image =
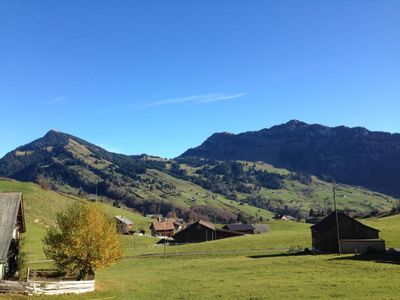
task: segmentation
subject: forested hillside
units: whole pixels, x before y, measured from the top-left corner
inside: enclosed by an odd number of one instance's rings
[[[238,134],[222,133],[214,134],[198,147],[190,149],[182,154],[181,158],[202,158],[216,160],[233,160],[262,161],[297,172],[305,172],[319,176],[326,180],[334,180],[346,184],[363,186],[367,188],[396,196],[400,196],[400,134],[394,134],[383,132],[373,132],[361,127],[350,128],[343,126],[333,128],[316,124],[311,125],[294,120],[288,123],[257,131]]]
[[[332,209],[332,184],[305,172],[290,172],[285,169],[278,169],[266,163],[243,161],[223,161],[190,157],[183,157],[173,160],[167,160],[147,155],[133,156],[112,153],[74,136],[52,130],[43,137],[19,148],[9,153],[0,160],[0,176],[31,182],[38,182],[44,189],[54,190],[75,196],[94,198],[98,195],[118,206],[125,205],[145,214],[152,213],[174,213],[187,220],[202,218],[217,222],[257,222],[272,218],[274,214],[289,214],[300,219],[308,216],[310,212],[318,214]],[[359,215],[374,215],[397,206],[398,201],[394,198],[365,189],[342,184],[337,184],[339,208],[349,210]]]

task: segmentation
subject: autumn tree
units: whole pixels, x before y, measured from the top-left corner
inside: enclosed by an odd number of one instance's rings
[[[53,228],[48,229],[47,234],[43,240],[44,245],[43,249],[46,256],[54,261],[59,270],[69,270],[79,272],[78,279],[87,279],[93,276],[97,270],[103,269],[123,256],[123,251],[121,242],[117,234],[114,220],[101,211],[95,204],[86,204],[77,202],[65,211],[57,215],[57,226]]]

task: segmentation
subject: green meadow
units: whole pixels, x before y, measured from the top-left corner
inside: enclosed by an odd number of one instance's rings
[[[308,224],[286,221],[268,221],[270,232],[264,234],[239,237],[196,244],[177,246],[166,246],[157,244],[158,240],[150,237],[134,236],[122,236],[125,249],[125,257],[110,267],[96,273],[96,292],[82,295],[67,295],[41,298],[58,299],[151,299],[155,298],[170,299],[275,299],[279,298],[300,299],[398,299],[400,292],[400,265],[396,264],[356,259],[350,255],[305,255],[289,252],[290,247],[311,247],[311,236]],[[85,201],[80,199],[45,191],[33,184],[8,181],[0,181],[0,191],[9,190],[19,190],[24,192],[27,223],[24,248],[28,256],[28,262],[46,260],[41,249],[41,240],[46,231],[46,227],[53,224],[56,213],[73,201]],[[389,217],[366,220],[365,223],[379,229],[388,246],[400,248],[400,215]],[[111,215],[122,214],[134,220],[138,226],[148,226],[149,220],[134,212],[116,208],[104,203],[99,203],[103,210]],[[0,295],[0,299],[28,299],[28,296]],[[47,267],[49,263],[36,262],[28,264],[32,268]]]

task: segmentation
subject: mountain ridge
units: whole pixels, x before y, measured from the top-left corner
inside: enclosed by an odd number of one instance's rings
[[[377,131],[370,131],[363,127],[350,127],[342,126],[330,127],[318,124],[309,124],[296,120],[292,120],[286,123],[259,130],[227,135],[222,133],[214,133],[199,146],[189,149],[178,157],[185,158],[189,157],[222,160],[233,160],[262,161],[294,171],[303,171],[320,176],[329,176],[340,182],[355,185],[359,185],[394,195],[400,195],[400,188],[397,183],[400,182],[400,152],[400,134]]]
[[[43,136],[6,154],[0,161],[0,176],[22,181],[35,182],[46,188],[74,195],[94,198],[96,194],[118,205],[122,204],[144,213],[159,213],[166,214],[174,210],[178,215],[187,219],[193,218],[193,213],[198,217],[221,222],[254,222],[270,218],[273,213],[291,214],[299,218],[305,218],[310,210],[322,212],[330,205],[331,183],[315,177],[306,172],[290,172],[262,162],[212,160],[180,158],[167,160],[147,155],[127,155],[110,152],[96,145],[69,134],[51,130]],[[339,205],[342,209],[353,210],[362,215],[387,211],[394,207],[397,200],[391,197],[365,189],[339,184],[338,189],[345,201],[340,201]],[[306,123],[292,122],[288,127],[296,129],[304,127]],[[282,127],[276,127],[274,135],[280,136]],[[234,135],[223,133],[227,140],[231,139]],[[215,134],[216,144],[221,134]],[[261,133],[254,132],[255,137]],[[229,151],[236,150],[232,146]],[[257,142],[252,145],[258,147]]]

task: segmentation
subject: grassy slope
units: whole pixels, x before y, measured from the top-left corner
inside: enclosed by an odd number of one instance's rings
[[[173,203],[175,206],[188,209],[192,206],[206,206],[212,209],[228,213],[229,217],[235,217],[240,212],[252,217],[261,217],[265,220],[273,216],[269,211],[246,205],[241,205],[237,202],[231,201],[224,196],[215,194],[199,186],[187,181],[178,179],[163,172],[156,170],[150,169],[140,177],[175,186],[175,190],[162,189],[151,187],[148,183],[136,182],[135,186],[128,186],[136,196],[145,199],[155,199],[166,202]],[[261,189],[260,194],[270,201],[273,206],[282,208],[286,205],[300,208],[305,214],[311,209],[323,209],[326,201],[327,207],[332,207],[332,197],[331,184],[313,177],[313,182],[309,185],[305,185],[295,180],[285,179],[285,187],[280,190]],[[395,199],[387,196],[364,189],[343,185],[338,185],[338,207],[354,209],[365,213],[377,209],[383,211],[389,211],[392,207]],[[109,172],[108,168],[111,163],[105,160],[94,159],[94,155],[87,147],[71,140],[66,148],[75,158],[80,160],[92,167],[105,172]],[[284,169],[275,168],[269,164],[248,162],[241,161],[247,169],[255,164],[255,168],[286,175],[290,172]],[[85,168],[74,166],[76,172],[80,173],[88,182],[95,183],[101,179],[97,175]],[[183,163],[181,167],[186,170],[188,174],[195,175],[195,169]],[[239,194],[238,198],[243,201],[249,194]]]
[[[385,239],[387,247],[395,247],[400,249],[400,215],[393,216],[382,218],[376,218],[367,220],[364,222],[368,225],[381,230],[380,235],[381,238]]]
[[[280,190],[271,190],[263,188],[260,193],[273,203],[277,203],[281,206],[286,204],[290,207],[301,207],[302,211],[307,212],[312,208],[315,210],[324,208],[326,202],[327,207],[333,208],[332,193],[332,184],[321,180],[312,175],[312,183],[308,185],[303,184],[295,180],[287,179],[284,180],[285,187]],[[337,184],[337,204],[340,209],[348,208],[365,212],[369,212],[375,209],[383,211],[388,211],[393,207],[393,203],[397,203],[395,198],[368,190],[363,188],[340,184]],[[288,170],[276,168],[269,164],[259,162],[255,164],[256,169],[264,170],[284,175],[290,174]],[[253,166],[253,162],[241,162],[249,166]]]
[[[272,217],[272,213],[266,210],[253,207],[245,207],[241,206],[236,202],[231,203],[228,199],[221,195],[216,195],[201,187],[190,182],[176,178],[158,170],[148,169],[146,173],[139,175],[144,179],[150,179],[167,184],[175,186],[175,190],[162,189],[154,188],[155,184],[152,184],[152,189],[148,183],[136,182],[135,186],[129,186],[136,197],[144,199],[152,199],[172,203],[177,207],[188,209],[194,205],[206,206],[211,209],[217,209],[229,213],[229,216],[235,218],[240,211],[252,217],[257,217],[261,216],[265,219]],[[66,148],[75,158],[84,162],[93,168],[109,173],[108,167],[112,164],[105,160],[100,160],[93,158],[94,154],[86,147],[72,140],[71,139]],[[73,166],[69,168],[78,173],[85,178],[85,180],[94,184],[102,179],[97,175],[87,169],[80,166]],[[75,192],[73,188],[63,186],[62,188],[71,192]]]
[[[269,221],[270,232],[266,234],[241,237],[191,245],[167,247],[167,253],[188,253],[184,255],[167,257],[157,257],[147,255],[163,253],[163,245],[155,245],[155,239],[146,237],[123,236],[126,254],[125,258],[107,270],[98,272],[96,282],[97,292],[85,295],[49,297],[49,299],[148,299],[161,297],[168,299],[274,299],[281,297],[292,299],[328,298],[375,299],[396,299],[400,291],[400,270],[398,265],[352,260],[347,255],[340,259],[337,255],[296,256],[287,255],[287,249],[294,244],[309,247],[311,243],[309,225],[288,221]],[[400,247],[400,241],[396,230],[400,224],[400,216],[391,217],[364,221],[369,225],[379,228],[383,237],[387,239],[388,245]],[[28,224],[27,240],[28,250],[37,247],[39,238],[45,233],[42,224]],[[26,202],[37,193],[49,193],[33,189],[30,196],[28,191],[25,197]],[[29,297],[2,295],[0,299],[26,299]],[[107,205],[106,210],[113,214],[120,210]],[[208,251],[206,255],[194,255],[193,252]],[[242,252],[217,252],[224,250],[245,250]],[[27,216],[32,218],[31,213],[27,207]],[[0,190],[4,190],[3,182],[0,182]]]
[[[312,175],[313,182],[308,185],[303,184],[296,180],[288,178],[284,179],[284,188],[277,190],[262,188],[259,194],[269,200],[274,207],[283,207],[286,205],[289,207],[298,208],[307,214],[312,207],[315,210],[322,210],[326,207],[333,208],[332,193],[332,184],[321,180]],[[363,188],[341,184],[337,184],[337,204],[340,209],[352,209],[367,213],[377,209],[381,211],[389,211],[398,200],[389,196],[371,191]],[[245,166],[245,170],[253,166],[257,169],[284,175],[288,175],[289,171],[285,169],[276,168],[269,164],[260,162],[255,163],[251,162],[241,161]],[[197,169],[182,163],[181,168],[185,169],[190,174],[196,176],[195,171]],[[250,195],[238,193],[238,199],[244,200]],[[220,199],[224,199],[222,196]]]
[[[66,195],[62,195],[52,191],[47,191],[42,189],[37,185],[33,183],[26,183],[5,179],[0,179],[0,192],[9,192],[16,191],[23,192],[25,215],[27,226],[27,232],[24,236],[25,242],[24,248],[28,255],[27,259],[28,261],[45,259],[44,255],[41,249],[42,245],[41,240],[46,232],[46,228],[55,224],[56,217],[57,213],[61,211],[76,201],[86,201],[79,198]],[[114,207],[104,203],[97,203],[105,213],[111,216],[122,215],[132,220],[138,228],[144,228],[146,231],[150,225],[151,220],[137,213],[124,209]]]

